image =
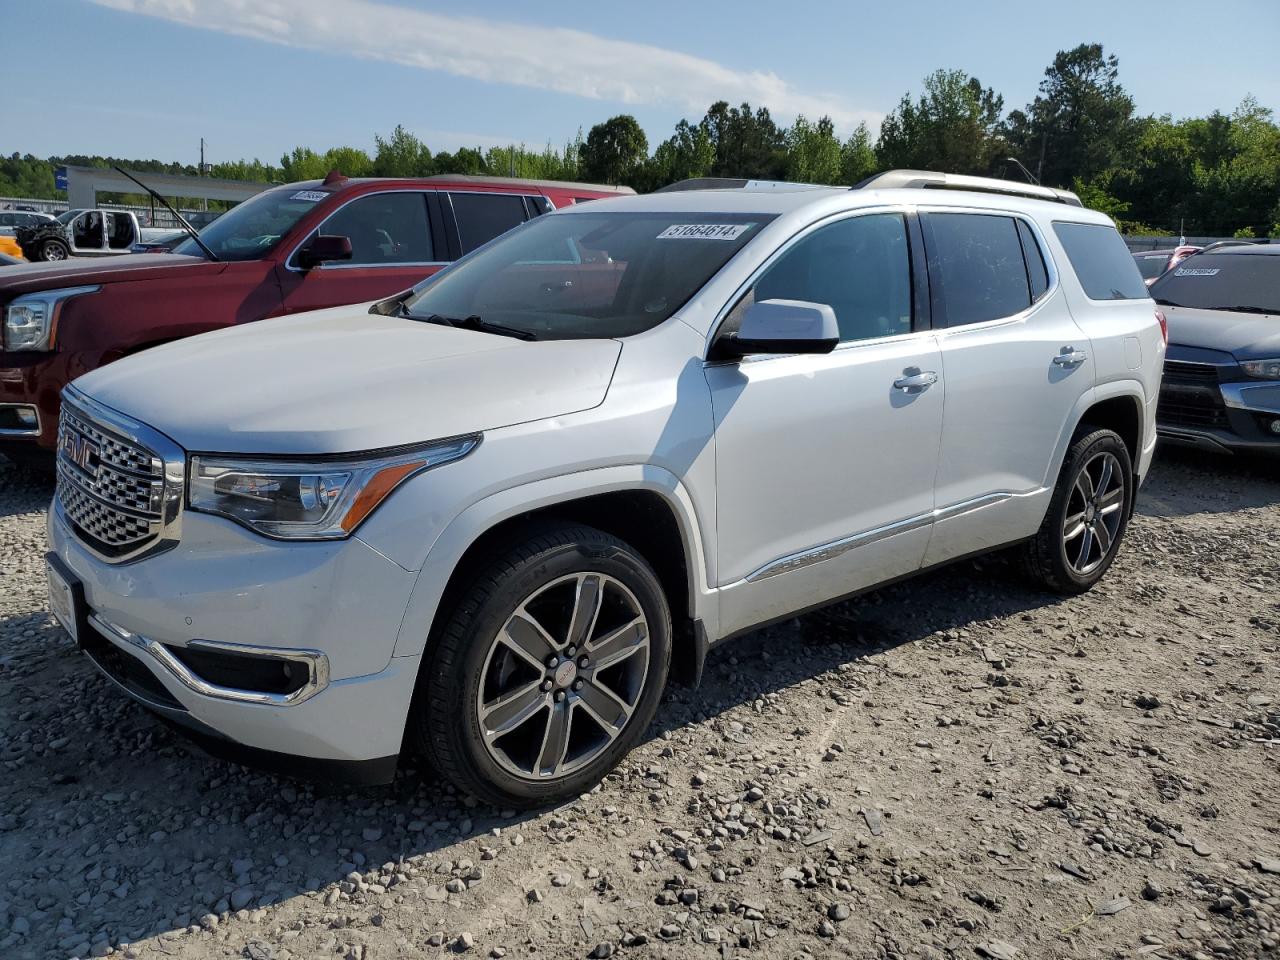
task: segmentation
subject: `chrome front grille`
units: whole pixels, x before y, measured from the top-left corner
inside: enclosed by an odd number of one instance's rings
[[[87,401],[78,402],[64,397],[60,418],[57,457],[57,502],[78,539],[100,557],[113,563],[135,558],[176,541],[176,523],[181,502],[183,458],[180,451],[160,435],[154,435],[156,450],[141,438],[154,432]]]

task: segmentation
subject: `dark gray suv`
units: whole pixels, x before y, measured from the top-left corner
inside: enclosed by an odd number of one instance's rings
[[[1244,245],[1218,248],[1189,257],[1151,285],[1151,294],[1166,313],[1170,334],[1157,418],[1159,434],[1165,440],[1221,451],[1280,453],[1280,245]]]

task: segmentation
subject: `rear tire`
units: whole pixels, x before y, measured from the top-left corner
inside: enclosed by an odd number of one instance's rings
[[[1033,580],[1050,590],[1068,596],[1089,590],[1107,572],[1117,553],[1131,514],[1135,485],[1129,451],[1119,435],[1108,429],[1096,429],[1077,437],[1069,448],[1047,512],[1038,533],[1022,547],[1023,567]]]
[[[434,633],[422,663],[409,726],[410,743],[460,789],[496,806],[523,808],[542,806],[579,796],[600,781],[637,743],[654,717],[668,674],[671,652],[671,615],[658,578],[643,557],[627,543],[594,528],[565,524],[530,532],[516,544],[491,556]]]

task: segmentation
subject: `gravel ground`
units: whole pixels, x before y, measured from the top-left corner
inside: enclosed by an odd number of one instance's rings
[[[357,791],[285,781],[206,758],[103,680],[46,615],[42,563],[48,480],[0,467],[0,957],[379,958],[465,952],[482,957],[852,957],[863,958],[1252,957],[1280,954],[1280,471],[1273,465],[1163,456],[1148,483],[1119,561],[1098,590],[1066,601],[1026,589],[1001,560],[965,563],[756,634],[713,655],[701,690],[672,689],[649,739],[598,789],[569,805],[533,816],[489,809],[456,795],[428,772],[409,771],[388,788]]]

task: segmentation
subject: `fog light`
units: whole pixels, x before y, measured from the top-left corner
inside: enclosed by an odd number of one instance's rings
[[[19,407],[17,410],[17,418],[20,425],[30,428],[34,428],[37,424],[37,415],[35,409],[30,407]],[[1274,426],[1280,426],[1280,421],[1277,421]]]
[[[1271,420],[1269,427],[1270,431],[1274,434],[1280,435],[1280,418]]]

